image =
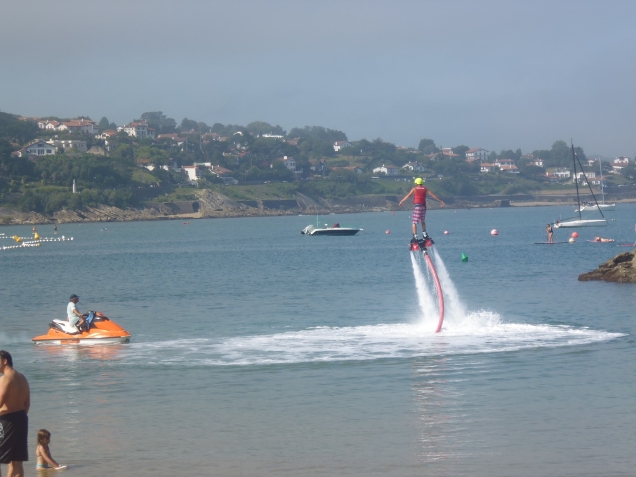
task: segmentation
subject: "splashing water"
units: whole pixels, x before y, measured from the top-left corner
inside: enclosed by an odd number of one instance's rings
[[[467,311],[460,299],[456,288],[441,257],[436,250],[432,249],[431,253],[442,287],[443,292],[445,296],[445,308],[444,329],[451,325],[457,324],[462,322],[466,319]]]
[[[417,258],[415,253],[411,253],[411,259],[420,309],[422,313],[422,325],[435,330],[439,316],[436,291],[434,295],[431,287],[428,285],[432,283],[432,277],[427,265]]]
[[[178,366],[182,367],[238,365],[242,366],[375,360],[380,359],[401,359],[426,356],[445,356],[466,354],[508,352],[526,349],[581,345],[611,340],[625,335],[618,333],[562,326],[501,323],[500,316],[492,312],[480,311],[468,315],[464,323],[442,333],[435,333],[433,328],[421,323],[383,324],[352,327],[322,327],[264,335],[212,338],[185,339],[148,343],[133,343],[119,349],[118,359],[124,364],[154,366]]]
[[[418,259],[418,254],[410,254],[422,319],[415,323],[381,324],[351,327],[321,327],[263,335],[209,339],[205,338],[176,340],[153,343],[133,343],[126,351],[124,360],[130,362],[143,362],[148,365],[195,366],[213,366],[236,365],[240,366],[385,359],[399,359],[426,356],[440,356],[466,354],[506,352],[543,347],[573,346],[611,340],[625,335],[618,333],[563,326],[505,323],[497,313],[487,311],[467,312],[441,258],[437,254],[433,255],[450,310],[450,321],[441,334],[435,333],[438,316],[438,307],[430,286],[433,282],[428,266]]]

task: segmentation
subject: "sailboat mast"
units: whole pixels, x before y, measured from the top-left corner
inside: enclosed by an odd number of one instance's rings
[[[599,156],[600,174],[601,185],[602,199],[602,203],[605,204],[604,197],[604,187],[602,171],[602,163],[600,158]]]
[[[581,210],[580,195],[579,197],[578,179],[576,173],[576,159],[573,144],[571,141],[571,149],[573,161],[574,169],[574,179],[576,187],[577,198],[578,208],[579,220],[582,220]]]

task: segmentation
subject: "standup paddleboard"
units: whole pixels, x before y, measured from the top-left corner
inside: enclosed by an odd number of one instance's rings
[[[547,242],[536,242],[533,244],[545,244],[550,245],[557,244],[561,244],[570,243],[566,241],[560,241],[558,242],[551,242],[553,243]]]

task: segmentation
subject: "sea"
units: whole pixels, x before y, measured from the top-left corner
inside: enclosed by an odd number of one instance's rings
[[[87,477],[133,476],[631,476],[635,475],[634,429],[636,425],[635,284],[578,281],[577,277],[629,248],[617,244],[635,242],[636,204],[619,204],[604,228],[581,228],[576,242],[544,245],[546,223],[574,215],[570,206],[430,210],[427,216],[428,231],[436,242],[431,252],[444,291],[445,315],[442,330],[435,334],[439,313],[431,278],[422,260],[409,252],[410,215],[409,211],[319,216],[297,216],[116,223],[60,224],[56,236],[50,224],[36,227],[41,237],[74,238],[32,248],[6,249],[14,240],[0,238],[0,348],[12,352],[15,368],[26,375],[31,387],[28,476],[35,476],[36,432],[43,427],[52,433],[50,452],[59,463],[69,465],[68,475]],[[120,345],[34,345],[30,338],[45,333],[52,318],[64,318],[69,295],[78,294],[80,311],[99,310],[133,334],[132,342]],[[364,229],[357,236],[301,236],[305,225],[337,223]],[[30,236],[32,226],[1,226],[0,234]],[[568,242],[573,229],[555,229],[555,241]],[[588,243],[597,234],[616,239],[616,243]]]

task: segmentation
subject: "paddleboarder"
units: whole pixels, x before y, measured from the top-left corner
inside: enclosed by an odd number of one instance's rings
[[[553,229],[550,223],[548,223],[546,229],[546,231],[548,239],[548,243],[553,243]]]

